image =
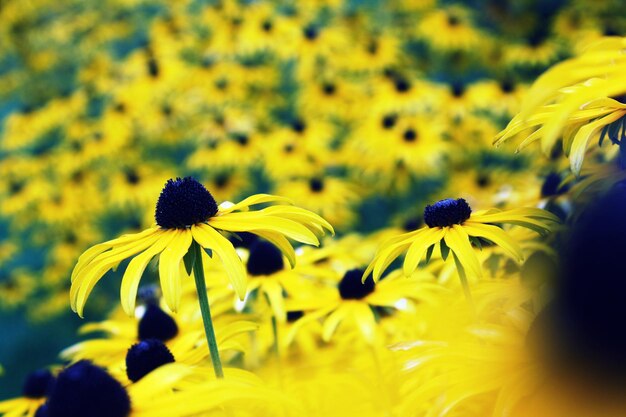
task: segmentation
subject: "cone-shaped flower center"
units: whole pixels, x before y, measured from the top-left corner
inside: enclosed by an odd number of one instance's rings
[[[247,264],[247,270],[249,274],[253,276],[266,275],[270,275],[283,269],[284,265],[282,254],[279,249],[269,242],[263,241],[258,241],[250,247],[250,253]]]
[[[145,312],[138,324],[138,336],[139,340],[156,339],[164,342],[170,340],[176,336],[179,330],[175,320],[156,305],[152,304],[148,304]]]
[[[48,369],[42,369],[33,372],[27,376],[22,388],[22,393],[24,397],[36,399],[45,397],[53,386],[55,379],[54,375]]]
[[[50,394],[47,404],[47,412],[43,412],[46,417],[126,417],[130,415],[131,404],[128,394],[122,385],[104,370],[88,361],[80,361],[67,368],[58,375],[57,381]]]
[[[160,340],[154,339],[148,339],[133,345],[128,351],[126,357],[126,372],[128,377],[131,381],[136,382],[154,370],[166,364],[175,362],[175,358],[167,347]]]
[[[426,206],[423,217],[426,224],[430,227],[444,227],[451,226],[455,224],[461,224],[471,216],[471,209],[468,203],[463,199],[444,199],[432,205]]]
[[[361,269],[352,269],[354,270],[347,271],[338,286],[338,288],[341,298],[345,300],[358,300],[364,298],[375,290],[375,283],[370,275],[363,284],[361,280],[364,271]]]
[[[172,179],[168,180],[159,197],[156,207],[155,218],[158,225],[165,229],[184,228],[205,221],[216,214],[218,210],[217,204],[210,192],[200,183],[196,180],[190,177]]]

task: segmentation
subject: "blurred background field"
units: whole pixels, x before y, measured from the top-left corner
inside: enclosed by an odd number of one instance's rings
[[[68,310],[69,276],[78,256],[93,244],[152,225],[155,201],[167,178],[192,175],[205,184],[218,201],[237,200],[253,193],[266,192],[285,196],[331,221],[340,236],[355,232],[367,233],[389,226],[413,230],[426,203],[451,195],[466,198],[475,209],[528,202],[551,183],[545,179],[563,170],[564,160],[539,158],[536,149],[519,155],[490,146],[495,136],[517,112],[528,85],[549,66],[571,56],[601,36],[626,34],[626,18],[621,0],[495,0],[473,1],[395,0],[206,1],[110,0],[94,1],[0,0],[0,329],[1,399],[17,395],[25,373],[54,361],[59,351],[76,340],[76,329],[84,322]],[[99,320],[118,302],[119,274],[100,283],[86,313],[87,320]]]

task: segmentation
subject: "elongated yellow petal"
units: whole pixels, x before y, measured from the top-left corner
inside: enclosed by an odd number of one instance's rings
[[[72,309],[78,313],[81,318],[85,303],[87,298],[97,283],[107,271],[125,259],[143,251],[159,239],[160,235],[157,233],[149,236],[137,242],[133,245],[114,255],[109,255],[105,252],[93,260],[93,265],[89,265],[77,276],[70,289],[70,300]]]
[[[163,233],[158,241],[145,251],[132,259],[127,268],[122,279],[120,290],[121,305],[125,313],[130,316],[134,315],[136,299],[139,283],[144,271],[148,264],[153,258],[164,250],[174,237],[174,233]]]
[[[192,241],[192,235],[190,229],[182,229],[176,231],[172,240],[161,253],[159,259],[159,274],[161,287],[166,304],[171,311],[176,312],[180,303],[182,282],[181,281],[180,266],[183,258],[188,251]]]
[[[350,313],[350,309],[348,307],[349,304],[342,304],[325,319],[323,326],[322,337],[324,341],[328,342],[332,337],[340,323],[345,319],[346,315]]]
[[[626,114],[624,111],[618,111],[594,121],[582,127],[575,136],[571,146],[571,150],[569,155],[571,170],[578,176],[582,167],[583,159],[589,143],[593,138],[597,134],[606,126],[618,120]]]
[[[374,258],[366,269],[362,277],[362,281],[364,282],[368,275],[374,271],[375,267],[380,264],[378,271],[378,275],[375,271],[373,278],[376,283],[379,279],[381,274],[408,246],[419,234],[421,234],[426,229],[422,228],[417,230],[399,235],[388,239],[383,242],[377,252]]]
[[[231,242],[214,229],[209,225],[200,224],[192,226],[192,231],[193,237],[202,247],[212,250],[221,260],[232,284],[235,291],[241,300],[245,299],[246,291],[246,282],[247,274],[243,264]]]
[[[271,279],[267,279],[261,286],[262,291],[267,295],[268,301],[276,319],[281,323],[284,323],[286,320],[286,316],[285,305],[283,295],[283,290],[281,286],[276,281]]]
[[[524,257],[520,247],[514,239],[509,236],[506,232],[497,226],[485,224],[470,224],[466,222],[463,226],[464,230],[471,236],[483,237],[493,242],[507,252],[511,257],[519,262],[523,261]]]
[[[469,237],[461,225],[452,225],[446,233],[444,237],[445,242],[455,254],[466,271],[467,275],[476,278],[482,277],[482,270],[477,256],[469,241]]]
[[[425,253],[430,246],[440,241],[443,237],[445,233],[445,229],[437,228],[432,228],[430,229],[426,229],[419,237],[414,239],[406,254],[403,266],[403,271],[405,276],[409,276],[414,272]]]
[[[264,215],[256,213],[233,213],[209,219],[208,223],[216,229],[234,232],[249,232],[254,233],[258,230],[263,231],[271,231],[280,233],[292,239],[300,242],[317,246],[319,243],[317,236],[306,227],[296,222],[291,220],[273,216]]]
[[[115,247],[119,247],[145,238],[159,231],[159,228],[150,228],[136,234],[128,234],[106,242],[95,245],[83,253],[79,258],[71,276],[71,281],[73,282],[77,274],[96,257],[106,251]]]
[[[258,230],[254,233],[278,247],[288,260],[291,268],[295,267],[296,263],[296,256],[294,248],[285,236],[277,232],[269,231],[264,231]]]
[[[139,404],[154,401],[157,396],[164,393],[169,392],[174,384],[184,378],[192,374],[192,368],[188,365],[177,363],[171,363],[162,366],[151,372],[135,383],[130,385],[127,389],[130,396],[134,403]]]
[[[308,210],[294,206],[274,206],[261,210],[260,212],[293,220],[320,231],[321,235],[325,234],[324,229],[330,232],[334,235],[334,230],[331,224],[320,216]]]
[[[355,302],[351,307],[354,318],[359,329],[365,340],[369,343],[373,343],[375,338],[376,332],[376,322],[375,317],[370,307],[366,303],[360,302]]]
[[[292,204],[291,200],[284,197],[266,194],[257,194],[246,198],[237,204],[230,205],[226,208],[220,208],[217,216],[224,214],[230,213],[234,211],[242,211],[247,210],[250,206],[258,204],[271,203]]]

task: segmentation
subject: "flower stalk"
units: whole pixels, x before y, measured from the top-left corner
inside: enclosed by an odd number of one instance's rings
[[[194,241],[192,244],[192,249],[194,252],[194,258],[193,268],[195,283],[199,301],[200,309],[204,325],[205,333],[215,374],[217,378],[223,378],[224,375],[213,324],[208,297],[203,267],[202,254],[202,249],[199,244]]]

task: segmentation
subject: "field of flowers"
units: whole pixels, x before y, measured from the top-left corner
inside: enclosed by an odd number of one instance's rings
[[[626,10],[622,0],[0,0],[0,417],[30,417],[379,416],[392,417],[617,417],[626,415],[626,268],[626,149]]]

